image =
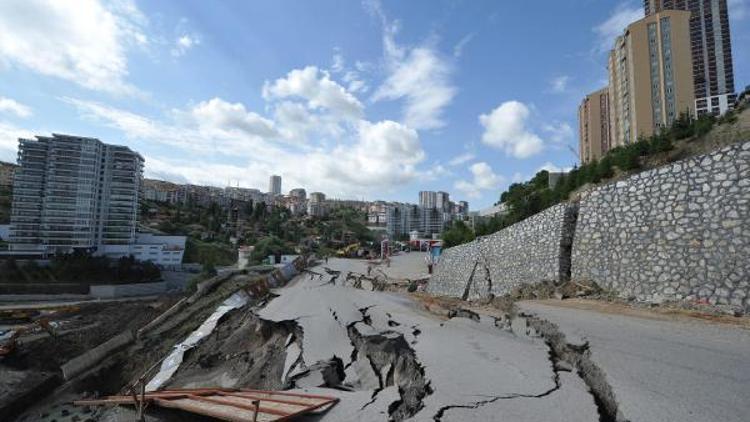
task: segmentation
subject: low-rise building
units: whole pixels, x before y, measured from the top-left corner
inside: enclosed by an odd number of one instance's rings
[[[117,259],[132,255],[137,261],[149,261],[162,267],[176,267],[181,265],[184,255],[186,240],[186,236],[168,236],[156,235],[148,233],[137,233],[135,243],[127,245],[104,245],[98,250],[94,252],[94,255],[102,255],[113,259]]]
[[[18,166],[14,164],[10,163],[2,162],[0,160],[0,187],[10,187],[12,186],[15,173]]]

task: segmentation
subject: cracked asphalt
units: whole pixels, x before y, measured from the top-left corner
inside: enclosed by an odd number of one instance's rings
[[[544,339],[522,329],[496,326],[493,318],[482,315],[479,320],[463,317],[445,319],[428,312],[408,297],[397,293],[369,291],[346,286],[349,273],[365,274],[367,270],[363,261],[332,259],[298,277],[286,287],[275,291],[278,296],[258,313],[261,318],[274,321],[294,320],[303,331],[301,353],[295,367],[289,369],[291,379],[318,363],[340,360],[344,368],[344,377],[338,389],[296,385],[299,390],[339,396],[343,400],[325,414],[312,418],[327,421],[347,421],[351,420],[478,421],[512,420],[517,421],[600,421],[596,404],[586,385],[576,373],[559,370]],[[412,266],[421,258],[416,254],[406,257],[411,263],[402,263],[395,256],[392,266],[400,277],[409,276],[408,267],[415,267],[414,276],[418,277],[422,266]]]
[[[737,422],[750,420],[750,329],[686,319],[664,320],[575,308],[550,301],[543,302],[519,302],[519,306],[525,313],[532,313],[556,325],[571,343],[588,344],[591,360],[603,370],[617,400],[620,412],[625,419],[632,421],[713,421]]]

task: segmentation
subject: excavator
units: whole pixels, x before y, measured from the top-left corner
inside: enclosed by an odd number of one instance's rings
[[[0,337],[0,359],[9,356],[16,350],[18,342],[18,338],[25,333],[30,330],[35,326],[38,326],[48,333],[53,338],[57,338],[57,333],[55,329],[47,318],[41,318],[35,321],[31,325],[22,327],[17,329],[11,330]]]
[[[336,251],[336,256],[343,258],[348,258],[355,257],[357,252],[360,248],[360,244],[358,241],[357,243],[353,243],[347,246]]]

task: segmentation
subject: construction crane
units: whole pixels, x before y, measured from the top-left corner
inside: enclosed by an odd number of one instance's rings
[[[578,160],[580,157],[578,151],[575,150],[572,146],[568,145],[566,145],[567,149],[573,154],[576,160]]]

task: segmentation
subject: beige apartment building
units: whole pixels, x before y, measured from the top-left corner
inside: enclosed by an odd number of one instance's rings
[[[696,115],[709,114],[719,115],[733,109],[737,96],[734,90],[733,62],[731,48],[729,11],[727,0],[644,0],[645,15],[648,15],[666,10],[685,10],[691,12],[690,21],[690,37],[692,52]]]
[[[594,160],[598,160],[610,150],[610,116],[609,91],[607,86],[590,94],[585,97],[579,107],[579,152],[581,164],[585,164]]]
[[[608,93],[610,108],[610,148],[636,142],[638,138],[651,136],[661,128],[669,126],[683,113],[695,114],[695,105],[690,30],[690,12],[679,10],[666,10],[650,15],[629,25],[623,34],[616,39],[614,48],[610,53],[608,65],[609,77]]]

